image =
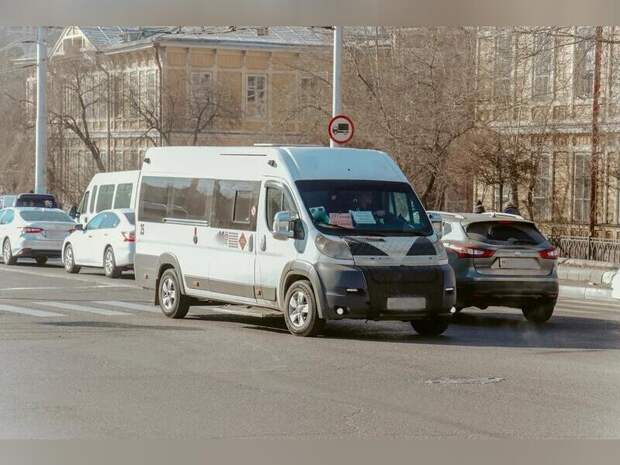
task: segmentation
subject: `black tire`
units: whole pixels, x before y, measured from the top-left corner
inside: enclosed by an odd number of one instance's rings
[[[6,238],[3,243],[2,256],[3,256],[4,264],[10,266],[15,265],[17,261],[16,257],[13,256],[11,247],[10,242],[8,238]]]
[[[450,322],[449,318],[441,317],[426,318],[428,319],[410,321],[413,328],[417,333],[423,336],[438,336],[445,332],[448,327]]]
[[[48,260],[48,258],[43,256],[38,256],[40,257],[35,257],[36,264],[39,266],[42,266],[46,264]]]
[[[174,269],[166,269],[159,280],[158,289],[159,304],[162,311],[168,318],[179,319],[183,318],[187,315],[190,305],[190,299],[186,296],[182,294],[177,275]]]
[[[313,289],[310,282],[306,280],[300,280],[293,283],[289,288],[286,293],[283,305],[283,311],[287,327],[293,335],[305,337],[315,336],[321,332],[325,325],[325,320],[319,318],[317,305]]]
[[[103,262],[104,268],[104,272],[106,277],[115,279],[120,277],[122,272],[120,268],[116,266],[115,258],[113,250],[111,246],[105,248]]]
[[[553,314],[555,305],[555,301],[550,302],[540,302],[527,306],[522,309],[523,314],[527,320],[533,323],[540,324],[545,322],[549,320]]]
[[[66,272],[74,274],[80,272],[80,266],[76,266],[72,248],[72,244],[67,244],[64,251],[63,256],[63,264]]]

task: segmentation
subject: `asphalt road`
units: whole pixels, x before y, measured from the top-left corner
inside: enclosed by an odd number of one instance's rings
[[[464,311],[441,338],[426,338],[416,335],[406,322],[330,322],[323,337],[300,338],[289,335],[281,317],[230,314],[210,307],[193,307],[185,320],[169,320],[148,304],[149,295],[134,285],[131,275],[118,280],[107,280],[99,270],[83,270],[79,275],[67,275],[58,263],[40,267],[24,263],[10,268],[0,264],[0,438],[184,438],[291,437],[506,438],[620,438],[620,305],[562,300],[552,320],[541,329],[526,323],[519,311],[499,308]]]

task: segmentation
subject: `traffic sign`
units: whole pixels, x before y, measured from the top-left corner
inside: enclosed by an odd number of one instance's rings
[[[340,114],[333,117],[330,121],[328,127],[329,136],[331,140],[338,144],[344,144],[348,142],[352,139],[354,132],[354,126],[352,120],[348,116]]]

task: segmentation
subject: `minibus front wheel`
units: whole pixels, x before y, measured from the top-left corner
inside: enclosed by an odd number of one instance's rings
[[[189,298],[182,293],[176,271],[172,268],[164,271],[159,281],[158,291],[160,307],[165,315],[170,318],[177,319],[184,318],[188,312],[190,304]]]
[[[315,336],[324,328],[325,320],[319,318],[317,304],[314,292],[310,281],[306,280],[299,280],[292,283],[286,292],[283,311],[287,327],[293,335],[302,336]]]

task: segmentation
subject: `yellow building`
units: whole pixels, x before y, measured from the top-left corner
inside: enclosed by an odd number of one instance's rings
[[[611,26],[602,28],[602,35],[597,40],[595,27],[546,27],[480,28],[478,34],[477,81],[480,100],[475,112],[479,125],[497,132],[503,137],[502,155],[508,159],[523,158],[525,168],[533,171],[520,179],[518,185],[510,180],[515,177],[508,168],[504,184],[489,185],[477,180],[473,197],[483,199],[487,209],[498,209],[508,201],[517,198],[521,212],[543,223],[548,232],[556,234],[587,235],[589,231],[591,204],[591,180],[595,182],[597,200],[595,207],[595,235],[611,238],[620,238],[620,184],[618,179],[620,158],[620,30]],[[597,118],[593,106],[596,89],[596,58],[597,42],[600,52],[598,100],[599,105]],[[600,132],[599,145],[593,148],[593,125],[596,120]],[[598,161],[595,165],[596,176],[591,177],[592,153]]]
[[[144,152],[151,145],[244,145],[263,142],[299,142],[304,140],[302,103],[317,99],[328,99],[329,60],[331,32],[323,28],[303,27],[174,27],[153,28],[82,27],[66,27],[58,40],[50,47],[48,101],[50,120],[49,136],[50,186],[66,201],[75,201],[93,173],[99,170],[122,170],[138,168]],[[34,101],[34,74],[29,80],[29,100]]]

